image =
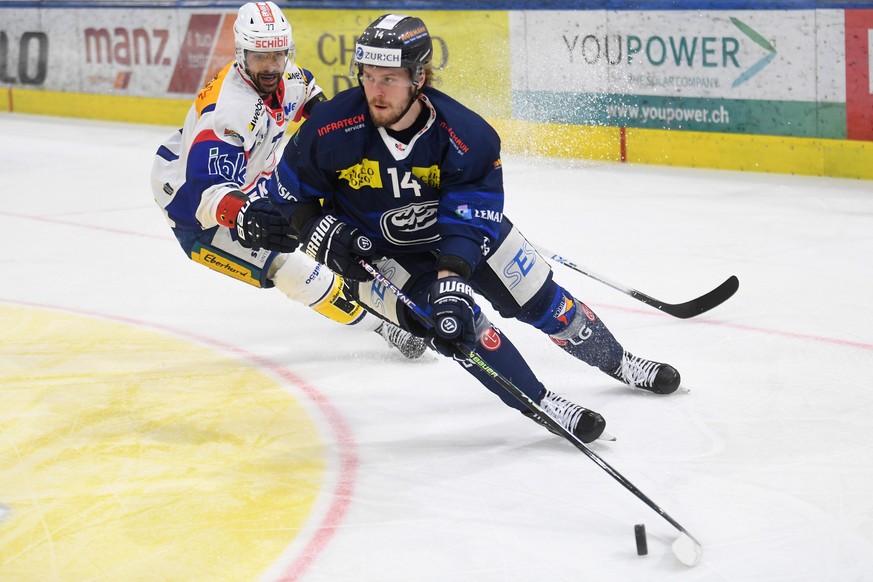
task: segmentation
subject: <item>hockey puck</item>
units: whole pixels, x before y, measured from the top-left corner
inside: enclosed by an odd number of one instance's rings
[[[645,524],[638,524],[634,527],[636,543],[637,553],[640,556],[648,554],[647,546],[647,541],[645,529]]]

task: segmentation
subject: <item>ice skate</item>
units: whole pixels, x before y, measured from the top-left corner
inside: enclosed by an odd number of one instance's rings
[[[426,345],[425,340],[416,336],[389,322],[383,322],[376,332],[380,334],[390,346],[395,347],[400,351],[402,355],[410,359],[418,359],[426,350]]]
[[[607,423],[599,413],[587,409],[547,390],[539,405],[544,411],[557,421],[568,431],[572,433],[584,443],[589,443],[599,438],[604,432]],[[558,434],[549,427],[547,423],[536,414],[530,411],[523,411],[523,414],[538,423],[548,428],[551,432]]]
[[[677,390],[680,384],[680,374],[676,369],[668,364],[656,362],[635,356],[625,350],[620,365],[608,375],[624,383],[659,394],[670,394]]]

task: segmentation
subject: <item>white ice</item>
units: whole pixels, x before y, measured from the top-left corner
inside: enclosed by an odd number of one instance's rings
[[[500,321],[547,387],[603,414],[618,441],[590,447],[704,544],[704,559],[694,570],[681,565],[669,551],[678,531],[576,449],[505,406],[451,362],[432,356],[408,363],[374,336],[349,332],[270,291],[258,291],[186,261],[150,196],[148,177],[153,150],[173,128],[0,114],[0,230],[1,302],[55,306],[185,330],[255,352],[309,382],[349,431],[342,439],[321,415],[324,437],[352,460],[347,505],[301,577],[308,581],[631,581],[873,581],[873,184],[864,181],[505,157],[507,213],[531,240],[615,280],[672,303],[691,299],[735,273],[741,281],[737,295],[714,311],[690,320],[678,320],[561,266],[553,267],[557,280],[594,309],[629,351],[676,365],[688,390],[666,397],[631,390],[560,351],[538,332],[514,321]],[[647,524],[649,555],[636,556],[633,527]],[[279,577],[301,549],[298,543],[268,573]],[[330,504],[336,491],[327,489],[321,503]]]

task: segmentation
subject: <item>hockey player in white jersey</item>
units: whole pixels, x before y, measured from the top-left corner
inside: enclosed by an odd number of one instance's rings
[[[153,163],[152,192],[188,258],[231,277],[261,288],[277,287],[283,294],[342,324],[377,332],[406,356],[415,359],[425,351],[424,341],[372,314],[344,295],[342,278],[298,251],[296,235],[267,198],[267,192],[277,184],[273,174],[287,126],[305,119],[315,104],[326,99],[310,72],[296,65],[291,26],[274,2],[252,2],[241,6],[234,27],[236,57],[201,89],[187,115],[184,126],[160,146]]]

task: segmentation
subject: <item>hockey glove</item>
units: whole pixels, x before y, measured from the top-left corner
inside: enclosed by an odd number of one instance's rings
[[[473,296],[473,289],[463,278],[456,276],[451,276],[436,280],[429,290],[429,300],[435,327],[430,331],[432,347],[442,354],[451,356],[454,352],[454,345],[459,343],[471,348],[476,343],[476,337],[474,315],[475,302]]]
[[[322,263],[334,272],[341,275],[345,279],[351,281],[367,281],[373,278],[359,263],[359,259],[369,259],[373,254],[373,246],[372,241],[361,233],[357,228],[338,220],[334,215],[327,214],[315,218],[307,225],[303,239],[306,254],[318,262]]]
[[[238,242],[245,248],[270,250],[285,253],[293,252],[298,247],[298,241],[293,230],[288,222],[268,200],[263,198],[250,200],[239,190],[225,196],[219,204],[217,211],[217,219],[219,223],[234,230]]]

